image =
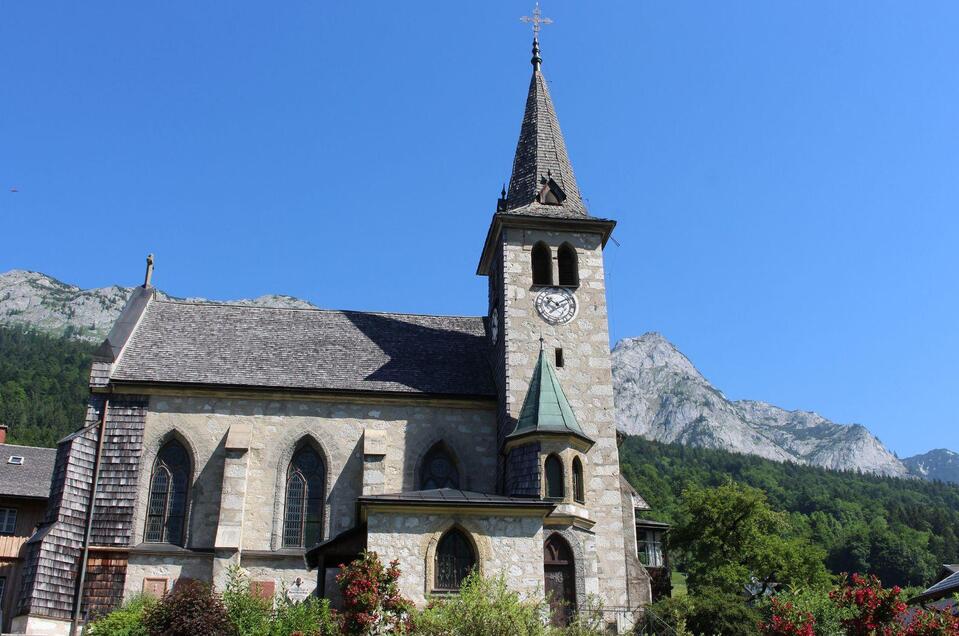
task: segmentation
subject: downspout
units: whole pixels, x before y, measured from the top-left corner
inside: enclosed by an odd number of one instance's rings
[[[74,596],[74,605],[69,636],[76,636],[79,622],[83,597],[83,588],[85,581],[90,549],[89,547],[92,531],[95,497],[98,486],[100,465],[105,434],[107,415],[109,404],[109,397],[104,397],[99,426],[97,445],[94,461],[92,484],[86,518],[86,525],[82,549],[82,556]]]

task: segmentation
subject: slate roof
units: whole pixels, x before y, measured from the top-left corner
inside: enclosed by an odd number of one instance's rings
[[[528,95],[504,210],[507,214],[538,216],[557,218],[588,218],[588,213],[581,197],[546,81],[540,67],[538,43],[534,40],[533,72],[528,91]],[[567,196],[561,205],[544,205],[537,202],[537,196],[549,178],[556,182]]]
[[[56,449],[34,447],[5,444],[0,444],[0,496],[39,498],[45,499],[49,497],[51,482],[56,456]],[[9,464],[10,456],[20,456],[24,458],[22,465]]]
[[[938,598],[945,596],[951,596],[952,594],[959,593],[959,572],[953,572],[953,573],[934,584],[921,593],[915,598],[920,600]]]
[[[493,397],[495,392],[489,361],[489,343],[482,318],[274,308],[163,300],[152,300],[128,342],[111,375],[113,381],[213,385],[303,390],[366,391]]]
[[[553,508],[555,503],[534,498],[516,497],[445,488],[376,495],[363,496],[358,498],[359,503],[388,503],[413,504],[425,504],[458,506],[465,505],[499,507],[532,507]]]

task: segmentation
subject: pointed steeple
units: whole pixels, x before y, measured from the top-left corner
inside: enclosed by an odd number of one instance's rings
[[[507,439],[537,433],[572,435],[587,441],[592,441],[582,430],[563,391],[555,371],[549,361],[541,340],[539,357],[515,428]]]
[[[553,217],[588,217],[588,213],[580,195],[558,120],[541,67],[542,59],[540,55],[538,40],[534,38],[532,63],[533,69],[524,116],[513,164],[512,174],[503,213]]]

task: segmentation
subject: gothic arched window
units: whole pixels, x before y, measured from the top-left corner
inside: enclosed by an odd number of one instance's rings
[[[552,499],[562,499],[564,496],[564,478],[562,461],[557,455],[551,455],[546,458],[545,465],[546,497]]]
[[[311,546],[320,542],[322,535],[323,505],[325,478],[325,465],[319,453],[310,444],[304,444],[295,452],[288,468],[287,477],[283,537],[283,547],[288,548]]]
[[[452,528],[442,537],[437,546],[434,571],[434,589],[438,591],[454,591],[459,590],[464,579],[476,566],[477,560],[472,544],[462,531],[457,528]]]
[[[532,275],[534,285],[552,285],[552,257],[550,249],[544,242],[540,241],[533,246],[531,253]]]
[[[443,488],[460,489],[460,479],[456,464],[451,454],[442,443],[437,443],[428,453],[423,460],[420,469],[420,489],[438,489]]]
[[[189,454],[183,445],[177,440],[171,440],[161,448],[156,458],[151,476],[144,541],[151,543],[168,543],[182,546],[184,542],[184,534],[190,477],[192,472]]]
[[[564,286],[579,286],[578,265],[578,259],[576,251],[569,243],[563,243],[558,250],[558,265],[559,285]]]
[[[572,465],[573,489],[575,502],[584,503],[585,499],[583,470],[583,466],[579,457],[574,457]]]

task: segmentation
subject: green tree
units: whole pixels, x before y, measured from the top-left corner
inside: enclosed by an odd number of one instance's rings
[[[825,553],[801,537],[793,536],[787,516],[770,508],[763,491],[728,481],[716,488],[690,487],[683,492],[681,506],[681,521],[671,534],[670,545],[684,553],[687,567],[689,589],[692,594],[701,594],[707,589],[729,594],[742,594],[748,590],[748,595],[761,596],[769,592],[774,584],[801,584],[828,585],[828,575],[823,564]]]

